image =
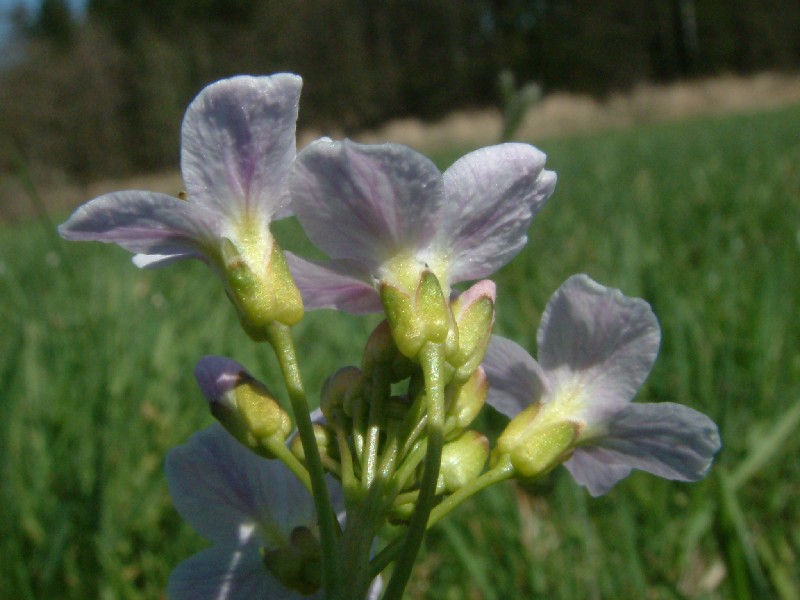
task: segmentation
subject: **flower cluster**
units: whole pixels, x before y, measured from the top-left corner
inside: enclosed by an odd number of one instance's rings
[[[720,445],[718,429],[706,415],[676,403],[631,403],[655,363],[661,332],[649,305],[576,274],[565,282],[546,305],[537,337],[538,362],[516,343],[493,335],[496,289],[489,277],[524,248],[531,222],[555,189],[556,174],[545,169],[545,155],[533,146],[514,142],[470,152],[442,173],[427,157],[397,144],[367,145],[322,138],[296,154],[295,133],[301,82],[296,75],[280,74],[267,77],[235,77],[208,86],[190,105],[183,122],[181,166],[186,188],[185,199],[143,191],[112,192],[80,207],[58,230],[66,239],[111,242],[133,252],[138,267],[160,267],[185,258],[198,258],[216,272],[249,337],[273,346],[292,410],[234,359],[216,356],[201,358],[194,372],[216,423],[167,455],[166,474],[177,511],[214,546],[178,565],[169,582],[168,595],[175,599],[273,598],[400,598],[425,531],[471,495],[501,480],[540,478],[561,464],[593,495],[603,495],[635,468],[681,482],[702,479]],[[366,341],[360,365],[340,368],[322,384],[320,410],[310,413],[290,329],[310,309],[331,308],[358,314],[381,311],[385,317]],[[315,261],[283,251],[270,233],[270,222],[293,215],[328,260]],[[494,445],[473,424],[485,404],[511,418]],[[380,575],[391,565],[391,577],[385,582]],[[474,282],[461,293],[456,284]]]

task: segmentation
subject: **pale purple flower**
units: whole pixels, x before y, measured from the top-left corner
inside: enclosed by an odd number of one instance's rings
[[[245,448],[217,423],[193,435],[187,443],[169,451],[165,467],[171,495],[177,510],[200,535],[213,542],[213,546],[182,562],[172,573],[168,587],[168,597],[173,600],[261,600],[268,598],[299,600],[305,596],[284,587],[266,567],[262,559],[262,551],[288,546],[292,531],[299,526],[316,532],[316,516],[311,495],[283,463],[263,459]],[[313,598],[323,598],[320,591]]]
[[[237,255],[258,275],[268,266],[273,245],[269,222],[289,215],[288,173],[295,156],[295,131],[302,78],[288,73],[264,77],[239,76],[209,85],[191,103],[182,122],[181,169],[188,197],[186,201],[165,194],[143,191],[122,191],[103,195],[81,206],[58,230],[68,240],[113,242],[134,253],[134,263],[140,267],[159,267],[184,258],[198,258],[219,271],[225,271],[225,253]]]
[[[705,414],[676,403],[630,403],[653,367],[660,341],[660,329],[656,318],[646,301],[626,297],[620,291],[603,287],[585,275],[576,275],[567,280],[548,302],[537,335],[539,363],[513,341],[494,336],[483,364],[490,382],[489,404],[512,418],[536,402],[540,408],[530,421],[531,433],[548,430],[552,425],[567,422],[575,425],[574,452],[565,465],[576,481],[594,496],[603,495],[635,468],[672,480],[695,481],[705,476],[720,445],[718,428]]]
[[[446,296],[454,283],[485,278],[512,259],[526,243],[529,224],[555,188],[556,174],[544,169],[545,155],[533,146],[516,143],[483,148],[461,158],[442,174],[429,159],[409,148],[395,144],[367,145],[323,139],[315,142],[298,155],[290,179],[293,208],[309,238],[332,259],[326,262],[313,262],[289,255],[288,261],[307,308],[337,308],[357,314],[382,310],[376,286],[385,281],[413,291],[423,270],[428,269],[435,274]]]

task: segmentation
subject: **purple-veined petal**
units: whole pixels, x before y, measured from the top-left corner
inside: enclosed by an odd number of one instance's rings
[[[288,74],[279,74],[266,77],[239,76],[217,82],[206,87],[191,103],[183,120],[181,168],[190,201],[207,207],[235,221],[242,213],[261,214],[266,222],[276,217],[285,216],[289,202],[288,189],[288,173],[296,152],[295,135],[299,98],[302,82],[299,76]]]
[[[192,257],[208,260],[213,259],[214,246],[218,238],[220,223],[218,216],[204,208],[164,194],[140,191],[124,191],[103,195],[79,207],[58,229],[64,239],[76,241],[97,241],[116,244],[139,255],[156,255],[161,263]],[[134,261],[141,266],[156,266],[145,259]]]
[[[304,306],[308,310],[323,308],[333,308],[345,311],[351,314],[364,314],[381,311],[382,307],[379,294],[375,288],[366,281],[370,276],[360,266],[349,261],[331,261],[321,262],[306,260],[286,251],[286,258],[295,282],[303,297]],[[362,273],[362,278],[352,277],[357,273]]]
[[[446,203],[441,216],[442,227],[438,231],[436,244],[437,250],[450,253],[450,282],[456,282],[487,277],[511,260],[527,242],[527,232],[533,218],[553,191],[556,183],[555,173],[543,170],[546,155],[534,147],[526,144],[508,143],[476,150],[456,161],[444,174],[444,182]]]
[[[596,440],[587,439],[587,443],[603,448],[612,454],[618,462],[670,480],[697,481],[707,474],[714,456],[721,446],[718,428],[710,418],[696,410],[680,404],[664,402],[660,403],[632,403],[620,411],[605,426],[607,432]]]
[[[564,463],[574,479],[580,485],[585,487],[594,498],[610,491],[617,482],[629,475],[632,470],[630,466],[616,462],[615,457],[603,449],[590,446],[576,449],[572,457]]]
[[[347,141],[335,142],[323,139],[312,144],[299,154],[292,170],[290,186],[294,211],[311,241],[332,258],[350,260],[372,270],[401,251],[427,248],[439,223],[437,217],[444,198],[441,174],[430,160],[409,148],[395,144],[361,145]]]
[[[550,299],[543,314],[537,337],[539,363],[547,374],[556,396],[561,387],[579,391],[584,399],[584,412],[579,416],[590,424],[618,410],[631,400],[652,369],[660,342],[660,330],[657,320],[650,307],[645,301],[624,296],[620,291],[602,286],[585,275],[576,275],[569,278]]]
[[[549,386],[546,375],[538,364],[521,346],[510,340],[499,336],[493,335],[481,366],[482,366],[489,380],[489,393],[486,402],[497,410],[512,418],[532,403],[541,401],[547,393]]]
[[[593,496],[603,495],[634,468],[671,480],[688,481],[697,481],[706,475],[721,444],[717,426],[705,415],[684,405],[672,403],[638,404],[632,403],[620,411],[604,427],[607,433],[581,442],[588,445],[579,447],[573,456],[565,465],[579,484],[586,486]]]
[[[177,510],[200,535],[214,542],[230,545],[238,545],[260,536],[263,546],[273,547],[278,540],[268,538],[280,535],[287,536],[296,525],[312,526],[316,521],[312,498],[299,481],[281,462],[266,460],[251,452],[234,439],[221,425],[215,424],[191,437],[187,443],[170,451],[167,456],[165,468],[171,495]]]

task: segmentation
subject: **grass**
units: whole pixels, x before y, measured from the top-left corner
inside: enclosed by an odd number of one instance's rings
[[[498,331],[533,350],[536,328],[546,298],[572,273],[581,272],[651,303],[662,324],[662,351],[640,401],[679,401],[710,414],[720,426],[724,446],[708,480],[678,485],[636,472],[601,499],[592,499],[560,469],[536,485],[493,487],[467,503],[430,533],[409,587],[409,597],[446,599],[585,598],[797,598],[800,587],[800,476],[798,430],[800,422],[800,280],[796,271],[800,250],[800,107],[759,114],[701,120],[543,142],[549,166],[560,173],[556,194],[534,222],[526,250],[498,274]],[[119,248],[55,241],[38,223],[4,228],[0,240],[0,470],[0,598],[160,599],[171,568],[206,544],[173,513],[161,467],[165,452],[211,421],[192,376],[193,364],[204,354],[230,354],[280,390],[270,353],[246,340],[218,283],[201,264],[180,264],[161,271],[138,272]],[[310,314],[297,331],[310,392],[336,367],[357,362],[361,345],[373,323],[324,311]],[[290,223],[281,234],[291,244],[296,231]],[[461,153],[438,156],[443,167]],[[487,413],[485,423],[497,427],[498,417]]]

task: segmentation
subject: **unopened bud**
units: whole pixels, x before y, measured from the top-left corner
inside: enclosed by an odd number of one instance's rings
[[[451,437],[457,435],[471,424],[477,416],[484,405],[489,389],[488,380],[482,368],[478,367],[466,382],[462,385],[446,413],[445,428],[446,436]]]
[[[478,477],[482,471],[489,454],[489,443],[486,437],[475,431],[467,431],[456,439],[444,445],[442,453],[442,459],[437,486],[437,493],[452,493]]]
[[[335,445],[333,437],[328,427],[319,423],[313,423],[312,425],[315,440],[320,454],[323,458],[327,457],[336,460],[335,453]],[[295,435],[290,444],[290,450],[295,457],[302,462],[305,462],[305,452],[300,435]]]
[[[266,386],[254,378],[236,362],[222,357],[206,357],[198,363],[195,372],[201,387],[209,402],[210,410],[217,420],[241,443],[260,454],[272,457],[264,448],[265,443],[283,443],[291,430],[292,426],[289,415],[274,398]]]
[[[410,376],[414,368],[413,363],[399,351],[392,334],[391,328],[387,320],[383,320],[376,327],[370,335],[364,349],[361,366],[365,375],[370,376],[374,371],[379,369],[389,373],[389,380],[393,382],[400,381]]]
[[[341,368],[328,378],[323,385],[320,404],[320,409],[327,420],[331,423],[335,423],[344,416],[352,417],[353,411],[353,403],[357,397],[364,394],[364,376],[359,368],[352,366]]]
[[[463,380],[470,376],[482,361],[489,343],[495,316],[494,306],[496,297],[496,285],[491,280],[484,280],[475,284],[453,301],[451,307],[458,333],[456,350],[448,353],[447,360],[457,371],[454,377],[457,380]]]

